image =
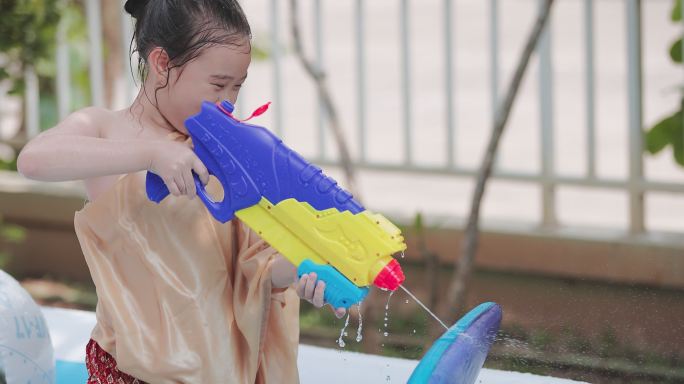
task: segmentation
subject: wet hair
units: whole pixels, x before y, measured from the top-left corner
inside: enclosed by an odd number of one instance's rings
[[[138,51],[138,72],[143,85],[148,72],[147,57],[154,48],[161,47],[169,57],[169,69],[180,68],[200,55],[204,49],[214,45],[233,45],[237,47],[246,39],[251,39],[251,29],[244,13],[237,0],[127,0],[123,8],[136,20],[130,55]],[[166,83],[155,90],[155,101],[157,92],[168,85],[168,73],[167,71]],[[135,49],[132,48],[135,41]]]

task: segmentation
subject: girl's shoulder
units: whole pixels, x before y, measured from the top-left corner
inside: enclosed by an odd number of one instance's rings
[[[65,121],[65,123],[79,125],[84,127],[88,127],[96,132],[96,136],[107,139],[137,139],[142,129],[142,125],[133,117],[128,109],[114,111],[100,107],[91,106],[73,112]]]
[[[86,107],[73,112],[63,120],[59,122],[56,126],[43,132],[39,137],[57,134],[66,134],[95,137],[104,137],[103,134],[109,127],[117,113],[100,107]]]

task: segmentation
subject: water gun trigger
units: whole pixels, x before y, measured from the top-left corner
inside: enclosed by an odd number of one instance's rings
[[[148,172],[146,176],[146,193],[148,198],[155,203],[159,203],[167,197],[170,193],[162,178],[152,172]],[[204,186],[200,180],[198,175],[193,171],[193,176],[198,195],[203,196],[209,200],[207,201],[214,202],[210,195],[208,195]]]
[[[155,203],[159,203],[167,197],[171,193],[161,177],[151,172],[147,172],[146,179],[146,193],[148,198]],[[205,185],[203,185],[197,174],[193,170],[192,174],[196,188],[197,194],[204,203],[207,208],[214,216],[221,215],[222,207],[222,202],[214,201],[211,195],[207,191]],[[225,221],[230,220],[233,216],[224,218]],[[210,169],[209,173],[213,174]]]
[[[298,267],[298,276],[300,279],[302,275],[315,272],[318,280],[324,281],[326,285],[324,295],[325,302],[331,305],[334,309],[341,308],[347,309],[356,304],[360,303],[367,295],[369,291],[369,287],[359,287],[354,284],[342,274],[330,265],[320,265],[316,264],[310,260],[303,260]]]

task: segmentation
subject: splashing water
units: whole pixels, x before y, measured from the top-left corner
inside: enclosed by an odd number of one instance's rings
[[[389,332],[387,331],[389,314],[388,316],[389,310],[389,306],[391,298],[395,291],[390,291],[387,302],[385,308],[384,325],[385,331],[383,332],[383,336],[386,337],[389,335]]]
[[[447,330],[449,329],[444,323],[441,319],[440,319],[431,311],[419,300],[406,288],[402,285],[399,286],[415,301],[426,311],[437,321]]]
[[[343,329],[341,331],[339,339],[338,338],[337,342],[340,348],[344,348],[346,344],[343,339],[343,335],[344,337],[346,333],[345,331],[349,323],[350,315],[348,312]]]
[[[361,306],[362,302],[361,301],[358,305],[358,311],[359,321],[357,330],[356,343],[361,342],[363,338],[362,335],[363,320],[362,317],[362,310]]]
[[[389,305],[391,298],[395,291],[390,291],[388,299],[386,305],[385,310],[386,308],[386,315],[387,317],[387,312],[389,309]]]

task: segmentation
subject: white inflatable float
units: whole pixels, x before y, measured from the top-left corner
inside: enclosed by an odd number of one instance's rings
[[[53,349],[47,325],[40,308],[33,300],[26,290],[21,287],[19,283],[4,271],[0,270],[0,383],[16,383],[49,384],[54,383],[55,379]]]

